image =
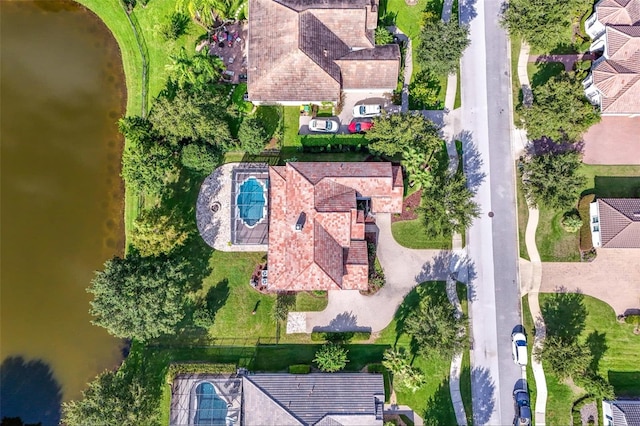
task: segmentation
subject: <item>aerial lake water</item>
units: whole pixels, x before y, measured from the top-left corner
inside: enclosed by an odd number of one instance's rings
[[[73,1],[1,1],[0,133],[1,147],[1,274],[0,301],[1,416],[21,417],[26,422],[56,423],[60,417],[60,402],[79,397],[86,383],[103,370],[116,367],[121,360],[121,341],[108,335],[105,330],[90,323],[89,304],[91,297],[85,290],[96,271],[112,256],[121,254],[124,246],[123,217],[123,186],[119,173],[123,142],[115,122],[124,114],[126,93],[120,52],[113,36],[96,16]]]

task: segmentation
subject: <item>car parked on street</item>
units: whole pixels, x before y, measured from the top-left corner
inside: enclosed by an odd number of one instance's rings
[[[337,133],[340,127],[340,123],[337,120],[328,118],[324,119],[319,119],[315,118],[317,119],[312,119],[309,123],[309,130],[313,132],[333,133]]]
[[[511,338],[512,336],[512,357],[515,363],[522,366],[526,366],[528,357],[526,337],[523,332],[513,332]]]
[[[532,415],[531,416],[530,398],[527,389],[516,389],[514,392],[515,409],[516,411],[514,421],[514,426],[527,426],[531,425]]]
[[[354,118],[362,117],[373,117],[381,115],[382,109],[381,105],[377,104],[372,104],[368,105],[358,105],[354,106],[353,113]]]
[[[373,122],[370,121],[352,120],[348,127],[348,131],[351,133],[363,133],[369,130],[373,127]]]

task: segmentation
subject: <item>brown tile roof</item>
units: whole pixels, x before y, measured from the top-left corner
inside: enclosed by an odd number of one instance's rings
[[[247,72],[248,76],[248,92],[250,100],[266,102],[304,101],[338,101],[341,88],[392,89],[396,87],[400,61],[398,46],[374,46],[372,31],[376,27],[377,15],[370,0],[249,0],[249,22]],[[362,49],[366,52],[352,55]]]
[[[598,200],[598,207],[600,219],[600,226],[601,246],[604,248],[640,248],[640,198],[632,199],[626,199],[604,198]]]
[[[630,59],[634,54],[640,50],[640,26],[630,26],[610,25],[606,27],[607,47],[607,55],[609,60],[622,61]],[[636,71],[640,71],[640,64],[630,64]]]
[[[403,175],[401,166],[392,166],[393,182],[393,186],[396,187],[404,187],[403,180]]]
[[[595,7],[599,21],[605,25],[609,24],[614,25],[635,25],[640,23],[640,0],[601,0]]]
[[[373,212],[400,212],[402,208],[402,187],[394,187],[394,170],[390,163],[305,163],[289,162],[286,166],[270,168],[269,212],[268,285],[271,291],[288,290],[367,289],[367,249],[364,240],[364,215],[356,209],[356,196],[371,197]],[[295,230],[296,223],[303,214],[305,219],[301,230]]]

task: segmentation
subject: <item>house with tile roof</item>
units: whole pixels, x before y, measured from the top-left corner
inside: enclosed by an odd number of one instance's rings
[[[284,166],[269,166],[269,207],[268,262],[267,291],[335,290],[340,289],[366,290],[368,286],[368,256],[365,235],[366,222],[372,221],[377,213],[398,213],[402,212],[403,188],[402,168],[388,163],[289,162]]]
[[[603,198],[597,200],[590,204],[590,224],[593,246],[597,248],[640,248],[640,198],[629,199],[621,198]]]
[[[379,46],[375,45],[374,33],[378,18],[378,0],[249,0],[247,71],[248,99],[256,104],[300,105],[305,103],[338,102],[342,92],[392,92],[397,85],[400,62],[400,50],[397,44]]]
[[[636,400],[617,400],[613,401],[607,400],[602,401],[603,414],[604,418],[602,423],[606,426],[629,426],[640,425],[640,401]]]
[[[593,62],[590,75],[583,81],[586,95],[592,103],[600,106],[602,115],[630,116],[640,114],[640,0],[600,0],[595,6],[595,10],[585,23],[585,29],[593,41],[590,48],[591,52],[602,53],[599,58]]]

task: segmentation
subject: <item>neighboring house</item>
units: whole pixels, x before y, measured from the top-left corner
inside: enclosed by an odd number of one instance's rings
[[[610,115],[629,116],[640,114],[640,0],[600,0],[595,6],[595,12],[585,21],[585,30],[593,40],[590,48],[591,52],[601,52],[602,56],[593,62],[590,75],[583,81],[586,95],[592,103],[600,106],[602,116]]]
[[[374,36],[378,18],[378,0],[250,0],[247,67],[249,100],[257,104],[300,105],[304,103],[339,102],[342,91],[383,92],[392,92],[397,86],[400,61],[400,51],[397,44],[376,46]]]
[[[283,426],[296,425],[339,426],[343,425],[382,426],[385,395],[382,374],[349,373],[284,374],[280,373],[254,374],[239,373],[234,375],[212,374],[182,374],[175,377],[171,391],[170,426],[216,425],[237,426]]]
[[[604,198],[597,200],[590,204],[590,224],[593,246],[597,248],[640,248],[640,198],[629,199],[619,198]]]
[[[268,272],[267,291],[291,291],[353,289],[366,290],[368,286],[368,263],[367,244],[365,240],[365,222],[374,220],[376,213],[398,213],[402,212],[403,180],[401,167],[386,163],[352,163],[290,162],[283,166],[273,166],[269,168],[269,206]]]
[[[636,426],[640,425],[640,401],[634,400],[617,400],[615,401],[603,400],[602,404],[604,420],[603,422],[604,426]]]
[[[279,425],[277,426],[296,425],[338,426],[343,425],[383,425],[384,388],[383,376],[379,374],[347,373],[318,373],[297,375],[289,374],[258,374],[245,376],[243,383],[243,411],[244,425],[250,426]]]

